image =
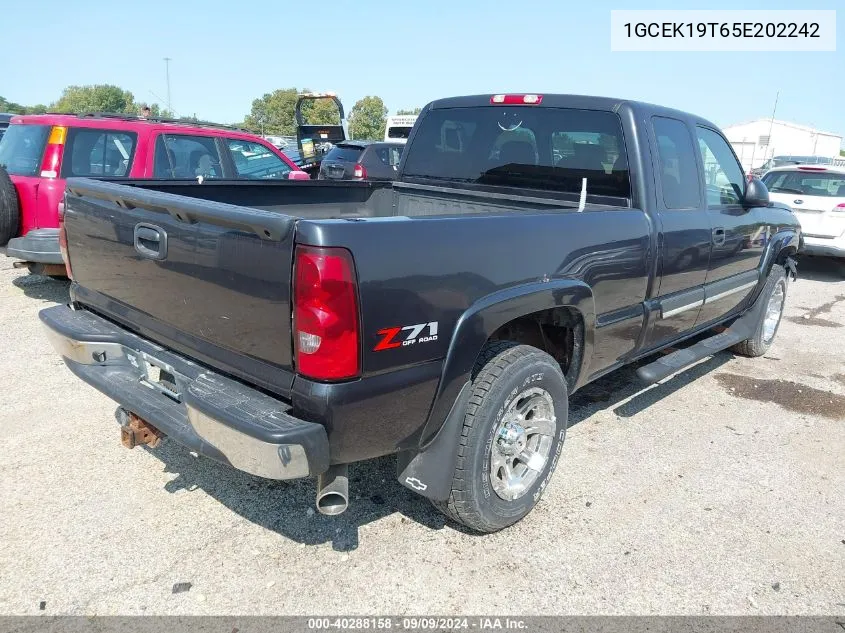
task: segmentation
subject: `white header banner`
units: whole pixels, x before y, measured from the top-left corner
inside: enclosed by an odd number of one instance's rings
[[[813,51],[836,51],[836,11],[832,10],[612,10],[611,15],[611,51],[725,51],[738,52],[785,51],[790,52]]]

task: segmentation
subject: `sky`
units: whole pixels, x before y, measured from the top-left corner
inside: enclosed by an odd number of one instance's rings
[[[776,118],[845,135],[845,4],[840,0],[817,0],[807,4],[780,0],[696,2],[651,0],[647,3],[551,0],[427,0],[407,2],[373,0],[308,2],[243,2],[155,0],[122,3],[55,0],[41,0],[37,18],[27,3],[11,3],[3,9],[4,26],[0,46],[0,96],[27,105],[54,102],[67,84],[114,83],[134,93],[136,100],[166,104],[167,88],[164,57],[170,57],[171,104],[176,113],[227,123],[242,121],[254,99],[277,88],[295,87],[337,92],[347,110],[364,95],[380,95],[390,111],[421,106],[434,99],[464,94],[514,92],[587,94],[641,100],[692,112],[723,126],[770,116],[779,90]],[[837,52],[683,53],[610,52],[610,9],[671,9],[840,9],[837,14]]]

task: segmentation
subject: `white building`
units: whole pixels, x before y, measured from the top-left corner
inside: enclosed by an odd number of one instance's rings
[[[736,153],[746,170],[760,166],[769,158],[781,155],[839,157],[842,135],[821,131],[805,126],[775,119],[758,119],[722,128],[726,137],[731,143]]]

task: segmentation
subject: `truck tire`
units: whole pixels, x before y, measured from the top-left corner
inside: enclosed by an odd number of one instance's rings
[[[18,198],[14,185],[5,169],[0,165],[0,246],[5,246],[11,238],[17,236],[19,224],[19,215]]]
[[[774,265],[771,270],[758,300],[764,301],[765,305],[752,337],[733,346],[730,350],[741,355],[751,357],[758,357],[764,355],[770,347],[778,331],[784,309],[787,292],[787,280],[784,267],[779,265]]]
[[[472,391],[467,405],[449,497],[446,501],[433,501],[435,507],[452,519],[475,531],[487,533],[498,531],[519,521],[533,509],[549,482],[561,452],[566,433],[568,414],[568,393],[566,381],[559,365],[550,355],[534,347],[506,341],[489,343],[482,352],[473,372]]]

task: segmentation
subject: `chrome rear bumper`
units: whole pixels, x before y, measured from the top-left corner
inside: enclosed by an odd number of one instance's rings
[[[329,445],[325,429],[322,425],[302,420],[291,415],[290,405],[222,375],[140,337],[86,310],[74,310],[65,305],[42,310],[39,315],[54,347],[74,373],[125,408],[178,442],[201,454],[254,475],[271,479],[291,479],[318,475],[329,467]]]

